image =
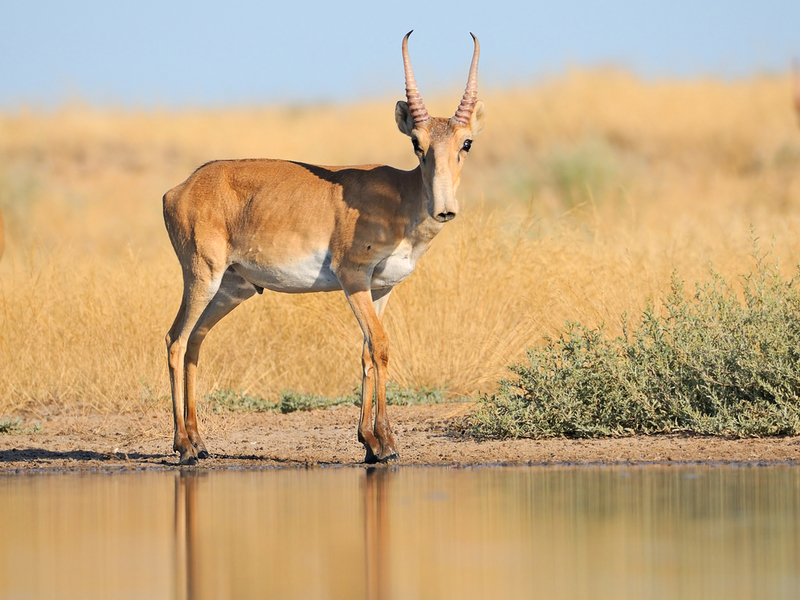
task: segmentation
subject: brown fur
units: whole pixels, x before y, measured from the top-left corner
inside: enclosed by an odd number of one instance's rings
[[[457,215],[459,208],[455,195],[466,153],[465,143],[481,130],[484,116],[483,103],[477,103],[467,126],[448,119],[434,118],[415,124],[404,101],[395,110],[399,129],[417,141],[420,167],[408,172],[384,166],[325,167],[281,160],[258,159],[209,162],[195,171],[188,179],[163,195],[164,222],[183,272],[184,291],[181,306],[166,339],[172,391],[175,432],[174,449],[180,453],[180,464],[191,464],[208,455],[197,428],[195,401],[196,368],[201,343],[210,329],[239,304],[265,288],[290,293],[343,290],[364,334],[362,358],[362,408],[357,437],[365,445],[367,462],[384,461],[398,456],[386,411],[385,395],[388,343],[381,321],[392,288],[410,274],[416,262],[445,223]]]

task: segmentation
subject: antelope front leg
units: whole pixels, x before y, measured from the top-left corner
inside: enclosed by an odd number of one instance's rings
[[[365,462],[384,462],[397,459],[398,455],[386,411],[386,375],[388,363],[388,341],[373,303],[372,293],[368,290],[350,292],[346,289],[348,299],[364,335],[364,343],[362,355],[362,364],[364,368],[362,383],[362,406],[359,427],[359,440],[364,444],[366,451]],[[375,398],[375,415],[373,419],[373,393]],[[382,313],[383,305],[379,304]],[[384,297],[388,298],[388,291]]]
[[[373,362],[381,365],[376,369],[375,384],[375,412],[374,433],[380,444],[380,450],[377,456],[378,461],[383,462],[398,460],[399,458],[389,422],[386,404],[386,377],[388,362],[388,345],[377,346],[378,350],[373,352]]]
[[[362,363],[364,370],[362,382],[362,401],[361,412],[358,430],[358,439],[365,447],[366,453],[364,462],[370,464],[395,460],[399,458],[390,425],[386,408],[386,369],[388,362],[388,355],[385,344],[377,348],[384,348],[376,353],[374,344],[365,339],[363,350]],[[374,399],[374,414],[373,411],[373,397]]]
[[[388,340],[387,338],[386,361],[382,374],[383,379],[376,384],[376,405],[375,432],[382,445],[381,461],[395,460],[399,459],[389,421],[386,405],[386,378],[388,362]],[[392,291],[392,287],[371,291],[374,308],[382,328],[383,317]]]
[[[374,382],[374,368],[367,339],[365,337],[362,352],[362,379],[361,410],[358,429],[358,441],[364,445],[366,452],[364,462],[368,464],[376,463],[381,450],[381,445],[374,433],[375,422],[373,412]]]

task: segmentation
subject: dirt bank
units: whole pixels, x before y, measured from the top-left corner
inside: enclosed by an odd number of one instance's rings
[[[563,439],[478,442],[451,434],[451,424],[469,410],[468,404],[390,407],[390,415],[401,455],[400,465],[586,464],[673,462],[707,462],[800,463],[800,437],[737,440],[683,434],[612,439],[582,440]],[[171,417],[166,413],[143,415],[38,415],[42,430],[35,433],[0,434],[0,472],[32,472],[40,470],[123,470],[176,468],[177,456],[171,452]],[[336,409],[286,414],[264,413],[237,413],[205,416],[201,430],[212,456],[195,468],[273,467],[307,465],[358,465],[364,453],[354,434],[359,410],[353,406]]]

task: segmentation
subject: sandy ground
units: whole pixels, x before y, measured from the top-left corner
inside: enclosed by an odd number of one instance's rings
[[[177,454],[171,452],[171,416],[166,413],[143,415],[40,415],[41,430],[35,433],[0,435],[0,472],[166,469],[181,468],[212,469],[241,468],[271,468],[285,466],[359,465],[365,454],[354,433],[359,411],[354,407],[286,414],[260,413],[205,415],[200,431],[212,456],[195,467],[177,467]],[[683,434],[588,440],[561,439],[543,440],[514,440],[479,442],[454,434],[452,424],[469,410],[469,404],[390,407],[390,415],[399,449],[401,465],[448,465],[452,466],[534,464],[745,463],[800,463],[800,437],[739,440]]]

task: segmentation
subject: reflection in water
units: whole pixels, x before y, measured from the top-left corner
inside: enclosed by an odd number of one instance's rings
[[[387,496],[386,483],[391,474],[388,468],[376,467],[371,467],[366,470],[364,482],[364,518],[366,569],[366,588],[368,600],[384,600],[390,597],[390,586],[388,569],[389,563],[389,538]]]
[[[315,470],[297,470],[212,472],[188,470],[175,474],[174,523],[176,576],[175,598],[365,598],[365,553],[361,480],[365,475],[361,469]]]
[[[195,593],[196,577],[198,572],[197,565],[197,527],[196,494],[199,475],[196,471],[182,470],[175,476],[175,507],[174,511],[175,551],[175,565],[176,589],[174,599],[179,600],[190,600],[197,597]]]
[[[214,472],[201,470],[106,475],[0,475],[0,598],[336,598],[380,600],[395,598],[792,598],[800,587],[800,468],[672,467],[616,468],[360,468]]]

